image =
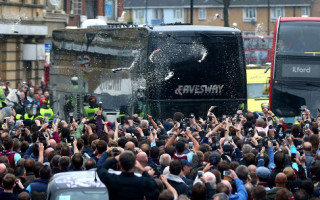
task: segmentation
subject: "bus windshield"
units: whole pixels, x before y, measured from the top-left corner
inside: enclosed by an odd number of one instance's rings
[[[242,79],[244,74],[243,65],[240,60],[243,52],[240,45],[241,37],[229,36],[208,36],[204,38],[200,37],[178,37],[174,39],[168,38],[158,38],[151,43],[153,51],[160,51],[157,56],[152,54],[153,66],[158,73],[165,75],[165,81],[159,82],[157,93],[155,97],[150,98],[155,99],[213,99],[211,98],[220,99],[227,98],[234,99],[243,97],[245,87]],[[156,63],[156,57],[160,60]],[[237,82],[240,84],[231,84]]]
[[[157,110],[161,110],[161,115],[168,113],[173,114],[173,111],[181,110],[185,113],[193,112],[192,108],[198,111],[200,115],[205,115],[206,109],[215,100],[215,105],[219,107],[216,111],[222,110],[227,111],[241,107],[246,98],[246,93],[245,72],[243,56],[242,41],[240,35],[221,35],[199,34],[189,35],[181,34],[173,35],[166,37],[156,37],[151,39],[149,52],[152,52],[149,57],[150,63],[148,71],[155,71],[152,76],[152,80],[146,81],[149,85],[154,84],[149,92],[149,100],[153,101],[152,106],[153,114]],[[198,102],[195,105],[194,101]]]
[[[277,55],[291,55],[312,56],[320,56],[320,36],[319,32],[320,32],[319,22],[309,21],[296,21],[290,22],[281,22],[279,26],[278,38],[277,45]],[[299,29],[296,28],[299,27]]]

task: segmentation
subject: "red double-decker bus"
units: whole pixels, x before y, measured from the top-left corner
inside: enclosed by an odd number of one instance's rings
[[[274,113],[279,116],[292,118],[301,114],[300,106],[305,106],[310,110],[312,115],[315,117],[320,107],[320,33],[320,18],[306,17],[284,17],[277,20],[275,26],[272,50],[271,75],[269,100],[270,106]]]
[[[271,36],[243,36],[244,46],[245,56],[247,65],[249,64],[264,65],[271,62],[271,58],[272,44],[273,37]]]

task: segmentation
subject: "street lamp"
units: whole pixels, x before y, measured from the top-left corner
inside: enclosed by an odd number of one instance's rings
[[[148,24],[147,15],[148,1],[149,0],[145,0],[145,24],[147,25]]]
[[[190,0],[190,24],[193,25],[193,0]]]
[[[268,14],[267,17],[268,15],[267,24],[267,31],[268,31],[267,35],[271,34],[270,33],[270,0],[266,0],[268,1],[268,2],[267,6],[268,4],[267,10]]]

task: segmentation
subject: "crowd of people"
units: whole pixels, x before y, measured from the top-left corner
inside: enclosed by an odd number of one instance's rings
[[[144,119],[136,115],[123,115],[114,121],[109,121],[102,116],[103,108],[96,106],[93,114],[78,121],[62,120],[45,112],[38,112],[34,116],[29,109],[35,106],[39,109],[50,109],[49,91],[44,88],[23,84],[18,90],[23,98],[18,105],[2,105],[0,117],[1,124],[0,133],[0,200],[23,199],[46,199],[48,182],[53,175],[64,172],[96,169],[100,180],[107,186],[110,200],[135,199],[154,199],[165,200],[181,199],[204,200],[247,200],[284,200],[293,199],[297,200],[320,199],[320,166],[319,137],[320,117],[313,117],[305,107],[299,124],[287,124],[282,118],[278,119],[266,105],[261,112],[255,112],[238,110],[232,115],[216,116],[214,106],[210,107],[206,116],[201,117],[177,112],[170,118],[157,120],[148,114]],[[110,169],[121,171],[120,175],[116,173],[111,173]],[[96,103],[96,99],[92,97],[92,103]]]

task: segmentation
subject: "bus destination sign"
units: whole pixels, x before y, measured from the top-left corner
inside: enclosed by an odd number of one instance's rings
[[[282,77],[286,77],[290,78],[291,77],[314,78],[318,78],[320,75],[320,66],[316,64],[283,64],[282,67]]]

